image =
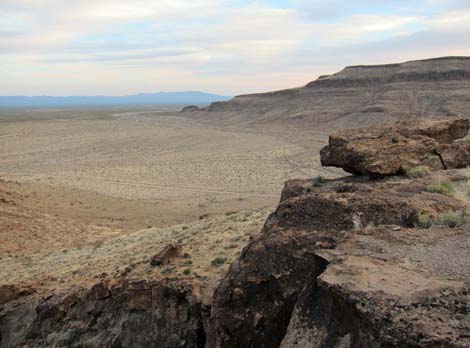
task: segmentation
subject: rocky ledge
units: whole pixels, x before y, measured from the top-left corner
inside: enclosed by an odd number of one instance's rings
[[[378,176],[405,174],[412,168],[420,165],[425,166],[431,170],[440,170],[456,168],[464,168],[470,165],[470,140],[464,140],[456,141],[465,137],[469,131],[470,123],[469,119],[449,119],[445,120],[422,120],[382,125],[359,129],[347,129],[330,135],[328,145],[321,150],[321,159],[322,165],[340,167],[350,173],[363,175]]]
[[[396,176],[373,180],[361,175],[334,180],[294,180],[286,183],[278,209],[268,218],[261,234],[244,249],[240,257],[232,266],[213,295],[211,330],[207,335],[210,347],[321,347],[350,348],[395,347],[470,347],[470,254],[468,250],[470,235],[466,218],[469,171],[462,169],[431,172],[420,167],[409,176]],[[468,125],[466,121],[423,122],[405,129],[401,123],[374,128],[376,136],[359,136],[365,131],[346,131],[357,147],[367,149],[370,161],[386,161],[382,154],[390,151],[387,141],[373,149],[370,144],[379,144],[379,135],[408,137],[421,137],[432,140],[434,144],[447,144],[465,135]],[[408,163],[422,164],[421,153],[411,150],[407,154]],[[352,143],[333,141],[333,145],[350,145],[349,150],[354,151]]]
[[[278,208],[268,218],[260,234],[252,239],[229,269],[209,299],[203,300],[198,289],[179,280],[124,279],[117,282],[100,282],[90,289],[49,295],[35,293],[33,289],[5,288],[0,305],[0,347],[154,347],[359,348],[394,347],[407,348],[470,348],[470,234],[467,213],[470,190],[470,171],[466,169],[425,168],[428,151],[409,151],[395,152],[409,175],[381,176],[372,180],[365,176],[351,176],[330,181],[319,177],[309,180],[292,180],[286,183]],[[468,129],[467,121],[421,122],[408,128],[400,124],[374,128],[375,137],[363,131],[346,131],[345,141],[332,141],[334,146],[352,145],[369,150],[366,162],[381,161],[385,163],[393,157],[390,149],[396,142],[380,142],[380,138],[395,134],[413,144],[417,142],[451,146],[454,140],[463,137]],[[422,166],[408,168],[412,163]]]

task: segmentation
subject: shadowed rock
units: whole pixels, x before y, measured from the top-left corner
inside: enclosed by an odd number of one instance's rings
[[[35,292],[33,289],[29,287],[20,287],[12,285],[0,285],[0,306],[10,301],[15,300],[21,297],[29,295]]]
[[[168,264],[171,260],[172,259],[177,257],[180,255],[181,249],[179,246],[170,244],[171,245],[168,245],[161,251],[152,258],[151,262],[150,262],[152,266],[159,266]]]
[[[468,320],[464,319],[465,303],[469,300],[468,285],[463,282],[469,275],[466,265],[469,257],[463,257],[468,237],[465,232],[447,228],[416,229],[421,213],[434,218],[446,212],[463,212],[466,204],[455,198],[427,192],[427,187],[441,176],[455,183],[464,183],[467,179],[450,172],[413,180],[390,178],[378,181],[368,181],[361,177],[325,181],[321,187],[313,185],[311,180],[294,180],[286,184],[279,207],[268,219],[261,234],[246,247],[238,260],[234,263],[214,294],[211,321],[211,331],[208,338],[209,347],[257,347],[261,348],[328,347],[368,348],[377,347],[465,347],[469,340],[461,336]],[[439,255],[449,255],[450,261]]]
[[[428,120],[423,119],[416,122],[401,122],[365,128],[344,130],[330,135],[329,145],[321,150],[321,165],[339,167],[352,174],[375,176],[382,176],[403,174],[412,168],[418,166],[426,166],[432,171],[456,168],[464,168],[470,165],[470,141],[466,140],[455,141],[466,136],[470,127],[470,121],[465,119]]]
[[[44,297],[36,296],[9,302],[0,306],[0,347],[35,347],[39,348],[58,347],[106,347],[121,348],[125,347],[198,348],[204,347],[205,341],[203,326],[204,307],[196,298],[190,285],[176,282],[139,280],[125,280],[100,282],[91,289],[75,289],[53,292]]]
[[[188,105],[190,106],[186,106],[180,111],[183,112],[195,112],[204,111],[204,108],[201,108],[195,105]]]

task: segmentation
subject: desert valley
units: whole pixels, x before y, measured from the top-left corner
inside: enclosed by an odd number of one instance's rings
[[[293,89],[241,96],[204,106],[126,106],[1,109],[0,118],[0,347],[335,347],[470,347],[470,237],[467,212],[470,199],[470,147],[467,139],[470,104],[470,57],[446,57],[398,64],[350,67]],[[347,130],[368,127],[365,132]]]

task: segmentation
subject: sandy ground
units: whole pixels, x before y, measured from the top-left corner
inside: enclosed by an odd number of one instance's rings
[[[213,128],[192,121],[177,114],[117,112],[111,109],[107,114],[103,111],[93,120],[90,115],[64,118],[59,117],[68,111],[57,112],[56,118],[44,120],[34,120],[34,113],[30,121],[0,123],[0,167],[2,176],[27,181],[33,181],[91,191],[126,199],[158,199],[165,200],[186,197],[197,197],[221,195],[269,197],[276,198],[285,180],[294,177],[314,176],[319,168],[315,148],[307,148],[300,143],[297,135],[264,132],[260,129],[252,130]],[[326,140],[326,135],[320,142],[322,146]]]
[[[188,224],[176,224],[166,228],[150,227],[134,232],[96,225],[91,212],[88,220],[79,214],[68,216],[64,210],[52,215],[31,206],[31,197],[19,194],[31,188],[29,185],[0,182],[0,196],[3,202],[0,206],[0,238],[2,239],[0,259],[0,284],[20,284],[31,285],[38,290],[88,286],[102,279],[117,279],[129,273],[159,279],[163,278],[194,279],[206,289],[212,289],[217,281],[226,271],[228,266],[238,255],[249,239],[260,231],[270,209],[241,211],[203,217]],[[168,264],[160,267],[155,267],[150,264],[152,258],[170,244],[181,247],[180,255]],[[221,264],[213,264],[213,260],[218,258]]]
[[[338,173],[319,167],[318,149],[326,143],[326,134],[291,132],[281,129],[210,127],[172,110],[145,109],[22,110],[0,112],[0,175],[5,181],[0,182],[0,269],[0,283],[32,283],[43,286],[52,283],[54,287],[73,282],[91,282],[103,273],[110,277],[117,277],[128,267],[144,273],[152,272],[169,276],[185,276],[182,271],[189,268],[190,275],[210,282],[223,272],[232,259],[238,255],[250,236],[259,232],[267,215],[277,204],[284,181],[293,178],[312,177],[316,175],[334,176]],[[149,267],[149,258],[170,243],[178,243],[191,258],[177,261],[163,270]],[[218,257],[227,260],[219,267],[213,266],[210,261]]]

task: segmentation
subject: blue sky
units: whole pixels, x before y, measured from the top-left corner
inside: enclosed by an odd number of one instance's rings
[[[359,0],[355,1],[339,0],[319,1],[311,0],[86,0],[0,0],[0,95],[90,95],[99,94],[118,95],[142,92],[200,90],[228,95],[273,90],[303,85],[321,75],[335,72],[348,65],[361,64],[378,64],[449,55],[470,55],[470,0],[405,0],[385,1]]]

